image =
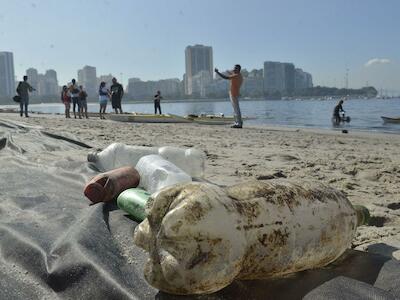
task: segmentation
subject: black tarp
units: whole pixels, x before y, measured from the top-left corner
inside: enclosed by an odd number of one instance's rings
[[[173,296],[157,291],[145,282],[142,271],[147,254],[132,244],[132,236],[137,223],[112,204],[101,204],[90,206],[82,193],[85,182],[98,173],[85,161],[91,147],[65,134],[60,135],[47,133],[38,127],[31,127],[0,118],[0,299],[192,299],[196,297],[185,297]],[[218,293],[197,297],[201,299],[299,299],[318,286],[340,275],[358,280],[373,290],[375,281],[382,291],[387,290],[388,295],[399,294],[399,271],[397,262],[383,256],[349,250],[343,257],[330,266],[322,269],[303,272],[278,280],[236,281]],[[309,296],[322,295],[323,291],[314,290]]]

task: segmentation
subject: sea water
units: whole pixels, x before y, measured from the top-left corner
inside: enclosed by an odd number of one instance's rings
[[[305,127],[331,129],[350,129],[387,132],[400,133],[400,125],[383,123],[381,116],[400,117],[400,99],[350,99],[345,101],[344,106],[347,115],[351,117],[351,122],[340,126],[339,128],[332,126],[332,111],[338,100],[241,100],[240,105],[243,116],[254,117],[257,119],[245,121],[244,125],[273,125],[295,127]],[[232,106],[228,100],[180,100],[178,101],[163,101],[161,105],[163,113],[181,115],[207,113],[208,114],[218,114],[222,113],[227,116],[233,113]],[[144,103],[138,103],[123,101],[123,110],[127,112],[133,112],[154,113],[154,106],[152,102]],[[64,113],[64,105],[57,103],[52,104],[34,104],[29,106],[29,109],[36,112],[51,113]],[[99,107],[98,103],[89,103],[88,108],[90,112],[97,112]],[[107,111],[111,113],[111,106],[108,105]],[[13,107],[17,108],[17,106],[0,106],[1,107]]]

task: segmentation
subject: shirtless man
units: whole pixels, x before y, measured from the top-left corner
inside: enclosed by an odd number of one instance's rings
[[[242,128],[243,122],[242,123],[241,113],[239,105],[240,88],[242,84],[243,80],[243,78],[240,72],[241,70],[241,66],[237,64],[234,68],[233,72],[229,72],[229,74],[225,75],[219,72],[217,68],[215,68],[215,72],[222,78],[228,80],[230,80],[230,99],[234,110],[235,124],[231,127],[234,128]]]

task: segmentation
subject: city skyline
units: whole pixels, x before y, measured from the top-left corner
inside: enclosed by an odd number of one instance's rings
[[[308,70],[315,77],[315,85],[345,87],[347,74],[350,88],[365,86],[367,82],[378,89],[399,90],[400,58],[400,42],[396,31],[400,24],[396,14],[400,6],[399,2],[391,0],[380,2],[369,0],[362,2],[341,0],[325,2],[311,0],[306,3],[295,1],[249,1],[245,3],[233,3],[223,0],[216,2],[207,0],[202,2],[172,1],[149,1],[142,3],[131,1],[70,1],[66,3],[44,0],[33,2],[29,1],[20,3],[4,1],[0,15],[0,36],[2,40],[2,50],[14,52],[16,75],[20,78],[33,63],[39,69],[56,69],[59,74],[59,82],[65,82],[76,76],[76,70],[87,64],[96,66],[99,74],[113,74],[127,85],[128,78],[139,77],[145,80],[169,78],[182,78],[185,67],[182,58],[183,49],[188,45],[198,44],[211,45],[214,51],[214,65],[223,71],[238,63],[248,70],[261,68],[264,61],[282,61],[295,62],[297,67]],[[70,19],[69,7],[79,7],[85,17],[63,22]],[[105,14],[107,18],[100,23],[97,16]]]

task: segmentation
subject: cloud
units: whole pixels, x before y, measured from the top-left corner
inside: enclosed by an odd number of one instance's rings
[[[372,59],[371,59],[365,63],[365,67],[369,67],[373,65],[382,64],[389,64],[391,61],[389,59],[385,58],[374,58]]]

